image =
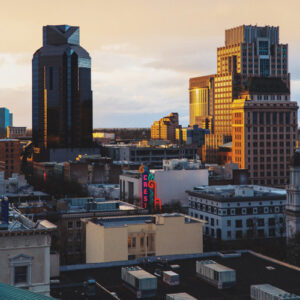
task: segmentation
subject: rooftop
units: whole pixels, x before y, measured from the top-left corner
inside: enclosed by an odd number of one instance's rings
[[[8,224],[2,221],[0,221],[0,233],[13,232],[19,232],[38,231],[42,230],[43,231],[51,231],[56,229],[55,225],[45,220],[34,222],[29,219],[16,209],[9,208],[9,219]]]
[[[129,261],[109,263],[80,265],[74,266],[66,266],[61,268],[60,284],[78,284],[90,278],[92,278],[103,287],[110,292],[116,293],[120,299],[125,299],[127,300],[136,299],[136,296],[124,286],[121,277],[121,268],[125,266],[139,266],[144,270],[152,274],[164,271],[174,270],[179,275],[180,283],[178,286],[170,286],[162,281],[162,277],[158,277],[158,284],[157,295],[151,299],[166,300],[166,294],[181,293],[185,292],[197,299],[206,300],[250,300],[250,286],[256,284],[263,284],[267,283],[279,288],[290,293],[300,295],[300,288],[299,284],[300,276],[300,268],[293,267],[260,255],[250,251],[240,251],[238,257],[222,257],[217,252],[194,255],[154,257],[150,257],[146,260],[142,259],[135,261]],[[228,289],[220,290],[201,279],[197,278],[196,273],[196,261],[211,259],[222,265],[235,270],[237,278],[237,283],[235,287]],[[100,299],[98,298],[85,298],[78,292],[76,287],[70,290],[51,285],[51,295],[55,297],[59,295],[61,300],[70,299],[74,300],[85,299]],[[98,286],[96,288],[96,294],[103,293],[103,289]],[[105,296],[109,297],[108,292]],[[111,299],[109,298],[100,298],[103,299]],[[175,268],[175,264],[179,265]]]
[[[181,214],[177,213],[170,213],[172,214],[164,213],[166,214],[149,215],[133,216],[111,217],[107,217],[95,219],[90,220],[95,224],[97,224],[106,227],[104,228],[113,227],[121,227],[129,225],[148,224],[157,224],[158,217],[162,217],[166,218],[171,217],[184,217],[184,221],[187,223],[193,223],[197,222],[199,223],[203,222],[203,221],[195,219],[191,217]]]
[[[54,298],[42,295],[38,293],[31,292],[23,289],[14,287],[3,283],[0,283],[0,299],[6,300],[21,300],[19,299],[26,300],[49,300],[53,299],[54,300]]]

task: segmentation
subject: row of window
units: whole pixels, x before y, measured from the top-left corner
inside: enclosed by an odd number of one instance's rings
[[[245,215],[260,214],[281,213],[283,212],[284,207],[282,206],[270,206],[239,208],[223,209],[219,209],[216,207],[211,206],[192,201],[190,199],[189,203],[189,207],[201,211],[223,216],[232,215],[232,216],[239,215]]]
[[[68,221],[68,229],[78,228],[79,230],[81,227],[81,221],[72,222],[74,221]],[[74,224],[74,228],[73,226]]]

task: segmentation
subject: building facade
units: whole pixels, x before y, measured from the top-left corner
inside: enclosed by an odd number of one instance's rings
[[[50,253],[51,239],[51,232],[57,228],[48,221],[42,221],[39,223],[32,222],[17,211],[13,211],[13,217],[6,222],[2,213],[2,220],[0,223],[1,228],[0,233],[0,282],[25,289],[45,295],[50,295],[50,279],[51,257]],[[2,212],[4,208],[2,204]]]
[[[190,116],[189,125],[191,126],[195,125],[199,125],[199,127],[212,130],[213,129],[212,118],[214,110],[214,75],[210,75],[204,76],[189,79],[190,109]]]
[[[206,186],[200,187],[187,191],[189,198],[189,215],[195,218],[206,221],[204,230],[204,234],[213,238],[221,240],[231,240],[261,238],[285,237],[285,217],[284,213],[286,201],[286,194],[285,190],[260,186],[247,185],[235,186],[228,185],[226,186]]]
[[[283,186],[287,184],[289,177],[289,166],[290,160],[294,153],[296,148],[298,122],[297,113],[298,107],[297,102],[290,101],[290,95],[289,90],[284,82],[279,78],[263,78],[253,77],[248,80],[244,90],[239,99],[235,99],[232,104],[232,161],[238,164],[240,168],[248,169],[249,173],[249,183],[254,184],[273,186]]]
[[[32,129],[33,145],[41,151],[51,148],[88,147],[92,142],[92,126],[93,122],[92,109],[91,68],[91,59],[87,51],[80,46],[79,41],[79,27],[64,25],[59,25],[55,26],[43,26],[43,46],[34,53],[32,61]]]
[[[26,136],[26,127],[20,127],[8,126],[7,129],[7,138],[15,138],[22,137]]]
[[[181,128],[183,127],[176,128],[176,139],[177,143],[181,144],[185,144],[189,145],[194,144],[198,146],[198,147],[202,147],[205,143],[205,135],[209,134],[211,130],[202,128],[197,125],[193,125],[192,127]]]
[[[14,114],[10,113],[9,109],[2,107],[0,109],[0,137],[5,138],[7,137],[7,130],[8,126],[12,126],[13,124],[13,115]]]
[[[13,173],[20,173],[21,169],[20,148],[20,141],[15,139],[0,139],[0,161],[4,162],[5,164],[5,179],[7,179],[12,176]]]
[[[150,172],[154,178],[157,185],[157,197],[161,200],[161,204],[164,205],[180,202],[181,206],[188,206],[188,198],[185,191],[194,187],[194,186],[199,184],[204,185],[208,185],[208,169],[203,169],[200,162],[189,161],[186,159],[179,160],[173,159],[173,160],[164,160],[164,170],[150,170]],[[137,171],[125,171],[120,177],[120,199],[140,206],[142,190],[142,175]]]
[[[294,155],[291,161],[290,172],[290,181],[288,186],[287,184],[287,192],[286,215],[286,224],[287,238],[290,239],[294,238],[296,234],[299,234],[300,230],[300,153],[298,149]]]
[[[203,222],[181,214],[168,214],[125,217],[117,217],[103,218],[92,220],[85,220],[86,226],[86,263],[92,263],[118,261],[134,259],[141,257],[167,255],[184,254],[203,253],[203,241],[202,232]]]
[[[234,100],[239,98],[247,83],[250,78],[255,77],[259,79],[272,78],[280,79],[288,91],[290,87],[290,76],[288,72],[288,44],[279,44],[279,27],[266,26],[262,27],[247,25],[243,25],[225,31],[225,46],[217,48],[217,73],[213,78],[213,99],[208,99],[212,102],[207,106],[213,106],[210,115],[212,119],[212,130],[210,135],[206,137],[206,144],[204,154],[206,162],[217,162],[217,150],[219,146],[231,141],[233,136],[232,129],[232,109]],[[239,151],[241,149],[236,149],[233,143],[232,152]],[[202,108],[202,103],[197,105],[198,109]],[[190,103],[194,96],[190,93]],[[290,143],[294,143],[291,139]]]
[[[86,237],[85,226],[80,220],[84,218],[100,217],[113,216],[122,216],[126,215],[147,213],[147,211],[121,201],[104,201],[104,199],[98,199],[90,197],[88,198],[67,198],[59,200],[58,205],[58,216],[56,236],[58,248],[60,255],[60,261],[62,265],[77,264],[85,263],[86,253]]]
[[[151,139],[166,140],[168,140],[172,142],[175,142],[176,138],[176,129],[179,125],[179,122],[178,113],[171,113],[171,114],[162,118],[158,121],[155,121],[151,127]]]
[[[181,146],[170,144],[171,145],[151,146],[139,146],[135,144],[131,144],[125,145],[119,144],[117,145],[104,145],[102,149],[102,154],[111,158],[115,161],[124,162],[126,163],[131,162],[137,164],[144,164],[152,168],[163,168],[163,160],[168,159],[176,159],[180,158],[195,159],[197,155],[197,145],[187,145]]]

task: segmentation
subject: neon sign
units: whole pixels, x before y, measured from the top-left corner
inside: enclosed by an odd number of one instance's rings
[[[147,208],[151,212],[154,210],[161,210],[161,201],[157,196],[157,185],[155,181],[154,176],[151,172],[150,174],[149,171],[148,167],[141,165],[139,169],[140,172],[142,177],[142,184],[141,203],[141,207],[143,208]]]

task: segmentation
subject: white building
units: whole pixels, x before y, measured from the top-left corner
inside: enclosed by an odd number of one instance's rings
[[[290,183],[287,187],[287,194],[286,215],[286,222],[287,238],[290,239],[294,237],[296,233],[300,232],[300,150],[298,149],[295,153],[291,163],[290,172]]]
[[[51,273],[51,269],[54,265],[50,254],[51,238],[51,232],[56,229],[56,226],[46,220],[36,223],[31,221],[16,210],[9,211],[9,219],[7,222],[7,213],[3,211],[8,208],[1,201],[0,242],[0,282],[10,285],[22,288],[45,295],[50,295],[50,275],[57,276],[58,274]]]
[[[176,160],[164,161],[164,169],[156,170],[149,170],[154,175],[157,186],[157,197],[161,199],[162,205],[179,201],[184,206],[188,206],[188,197],[185,191],[191,189],[195,186],[202,185],[208,185],[208,169],[199,169],[199,162],[189,161],[185,159],[181,160],[174,159]],[[141,197],[142,183],[141,174],[137,171],[128,171],[120,176],[120,199],[126,201],[134,203],[135,202],[139,203]]]
[[[226,186],[201,186],[188,191],[189,201],[189,215],[207,222],[204,229],[204,234],[220,240],[233,240],[245,238],[268,238],[285,236],[285,217],[284,212],[286,201],[286,191],[282,189],[252,185],[244,185],[236,186],[228,185]]]

